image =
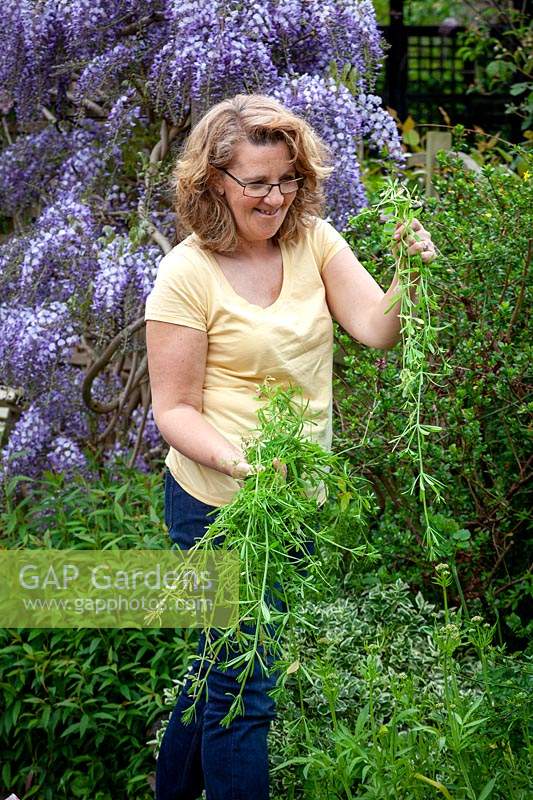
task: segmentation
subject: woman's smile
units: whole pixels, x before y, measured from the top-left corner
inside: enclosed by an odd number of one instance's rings
[[[272,217],[276,217],[280,211],[280,209],[273,210],[271,210],[256,209],[254,210],[262,215]]]

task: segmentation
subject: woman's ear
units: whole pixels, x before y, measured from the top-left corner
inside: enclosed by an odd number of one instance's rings
[[[215,181],[212,181],[210,184],[211,189],[218,195],[223,196],[224,194],[224,189],[222,184],[219,179]]]
[[[222,178],[219,172],[213,169],[209,180],[209,184],[211,187],[218,195],[223,196],[224,194],[224,187]]]

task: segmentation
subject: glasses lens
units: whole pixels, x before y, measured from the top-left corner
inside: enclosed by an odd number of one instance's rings
[[[280,190],[282,194],[287,194],[292,193],[297,191],[299,187],[299,182],[296,180],[288,180],[280,183]]]
[[[270,186],[266,184],[256,183],[258,184],[253,183],[251,184],[247,184],[244,190],[244,195],[252,197],[262,197],[267,195],[269,191]]]

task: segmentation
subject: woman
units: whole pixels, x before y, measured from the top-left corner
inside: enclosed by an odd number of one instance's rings
[[[154,419],[170,449],[166,459],[165,516],[171,539],[181,548],[190,547],[210,523],[207,513],[231,501],[243,479],[254,470],[243,454],[242,437],[257,427],[257,386],[269,376],[280,383],[300,385],[318,424],[306,433],[329,450],[331,446],[333,316],[352,337],[371,347],[389,349],[399,341],[398,305],[385,316],[397,285],[396,275],[386,294],[359,262],[341,235],[319,216],[322,209],[322,183],[332,170],[326,166],[327,149],[307,123],[267,96],[242,94],[215,105],[196,125],[175,168],[175,208],[182,227],[192,232],[162,259],[153,291],[146,302],[146,333]],[[207,700],[200,704],[194,723],[184,726],[180,716],[191,702],[184,688],[164,736],[157,764],[157,800],[195,800],[205,787],[208,800],[265,800],[268,796],[267,732],[275,709],[266,691],[273,685],[258,672],[246,684],[245,713],[226,728],[220,726],[238,686],[234,673],[215,669],[210,671]],[[435,256],[430,236],[418,222],[413,224],[419,238],[408,241],[410,254],[420,253],[426,262]]]

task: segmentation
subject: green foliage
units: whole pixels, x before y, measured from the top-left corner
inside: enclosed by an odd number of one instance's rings
[[[165,690],[175,676],[183,673],[197,637],[195,632],[169,629],[124,630],[118,629],[1,629],[0,634],[0,684],[3,700],[0,722],[0,796],[15,792],[19,797],[43,800],[70,800],[76,798],[107,800],[120,797],[153,798],[147,778],[155,771],[155,759],[147,744],[159,719]],[[99,549],[167,547],[167,538],[162,521],[162,474],[146,475],[123,467],[113,474],[104,472],[99,482],[78,475],[69,483],[60,475],[46,474],[40,482],[15,477],[5,485],[0,523],[3,547]]]
[[[527,378],[532,358],[526,315],[531,303],[531,231],[533,227],[533,158],[526,150],[511,151],[509,159],[519,157],[526,168],[521,177],[504,166],[484,165],[479,174],[467,171],[457,156],[439,156],[439,173],[435,179],[438,197],[428,199],[416,215],[430,232],[440,254],[432,280],[440,305],[433,313],[433,325],[447,325],[438,335],[439,351],[428,358],[428,369],[442,375],[438,385],[427,384],[421,397],[420,422],[442,427],[428,438],[425,451],[426,470],[446,487],[442,492],[445,505],[427,510],[433,526],[449,541],[449,556],[457,566],[466,597],[476,597],[502,615],[500,632],[512,637],[510,628],[503,625],[508,614],[524,615],[524,600],[511,610],[507,590],[528,574],[532,548],[527,529],[526,489],[531,476],[528,444],[531,403]],[[399,347],[382,354],[359,345],[339,330],[335,358],[336,450],[347,450],[357,472],[371,481],[383,511],[372,531],[372,541],[385,557],[380,577],[403,575],[413,586],[428,585],[427,565],[421,548],[423,527],[419,502],[405,493],[417,475],[412,463],[401,453],[393,452],[389,443],[404,430],[400,376],[403,355]],[[377,212],[354,222],[347,236],[359,259],[382,286],[389,285],[395,261],[382,246],[382,223]],[[349,580],[358,588],[369,576],[358,577],[352,564]]]
[[[341,545],[356,566],[361,555],[377,556],[366,540],[364,548],[357,543],[365,529],[366,492],[336,455],[328,454],[302,436],[305,416],[297,389],[264,386],[261,393],[269,402],[259,413],[259,433],[248,442],[247,460],[257,467],[231,504],[225,505],[196,548],[222,547],[240,552],[242,580],[238,624],[213,636],[207,634],[203,667],[192,677],[191,694],[197,699],[204,689],[206,675],[215,659],[238,670],[241,688],[257,660],[278,675],[273,694],[278,704],[278,718],[270,739],[276,797],[321,800],[363,798],[432,798],[436,789],[446,797],[526,799],[530,790],[532,710],[523,702],[510,706],[502,716],[501,683],[524,701],[530,688],[531,658],[514,659],[492,644],[496,627],[450,606],[448,591],[458,576],[446,563],[436,565],[434,582],[443,593],[444,611],[439,611],[419,593],[412,599],[408,585],[400,579],[387,586],[377,584],[353,596],[347,581],[344,592],[323,569],[323,553],[339,547],[346,517],[353,546]],[[243,710],[242,688],[235,695],[222,725],[230,725]],[[328,490],[328,502],[318,518],[315,489],[322,480]],[[455,550],[466,544],[465,531],[449,526]],[[286,465],[286,477],[272,463],[277,457]],[[284,599],[283,608],[272,602],[272,596]],[[312,540],[313,550],[306,553],[305,540]],[[229,643],[232,649],[228,657],[224,648]]]
[[[466,171],[458,157],[439,155],[438,194],[416,212],[439,248],[439,264],[427,276],[439,299],[431,323],[440,327],[437,349],[428,355],[428,369],[440,375],[438,383],[427,382],[420,397],[418,423],[439,425],[426,442],[423,467],[443,485],[444,506],[426,508],[431,524],[448,544],[448,563],[432,569],[423,546],[424,510],[409,490],[418,473],[412,459],[390,446],[404,431],[409,415],[402,393],[402,348],[378,354],[337,331],[335,362],[335,449],[350,452],[350,466],[301,438],[301,418],[281,394],[263,422],[271,435],[249,443],[248,458],[259,470],[247,479],[237,504],[226,508],[210,535],[226,532],[229,544],[248,554],[247,586],[254,589],[249,617],[267,628],[276,615],[258,581],[262,567],[268,583],[286,568],[285,547],[302,545],[314,537],[321,558],[304,562],[310,569],[286,583],[291,622],[277,652],[283,673],[277,691],[278,717],[271,734],[274,800],[355,798],[421,800],[439,797],[484,800],[527,800],[532,791],[531,653],[510,654],[492,642],[497,635],[517,644],[532,633],[524,602],[531,591],[531,541],[527,538],[528,426],[531,404],[527,376],[532,355],[525,313],[531,303],[532,157],[525,149],[509,152],[508,164],[520,165],[520,174],[495,163],[485,163],[479,175]],[[44,800],[75,798],[153,797],[146,778],[155,770],[151,747],[155,725],[178,688],[196,637],[185,631],[81,630],[4,630],[0,634],[0,677],[5,708],[0,717],[1,790]],[[0,522],[4,547],[157,548],[168,546],[163,520],[161,474],[144,475],[122,466],[117,473],[70,480],[47,473],[41,483],[19,476],[5,485]],[[383,245],[383,225],[376,211],[354,222],[348,236],[360,260],[384,287],[389,284],[395,262]],[[328,505],[319,513],[313,493],[320,478],[331,491]],[[373,487],[381,512],[368,531],[364,517],[371,509],[368,487]],[[373,565],[358,560],[361,536]],[[287,481],[271,462],[277,457],[287,465]],[[443,611],[435,606],[438,591],[443,595]]]
[[[46,471],[38,481],[20,474],[5,481],[0,512],[0,528],[5,546],[22,548],[45,547],[51,548],[98,549],[118,548],[157,549],[167,546],[167,533],[163,522],[162,499],[163,478],[161,474],[144,474],[117,460],[115,471],[101,469],[98,479],[94,473],[89,476],[77,474],[67,480],[64,475]]]
[[[190,635],[170,630],[139,630],[1,629],[0,634],[0,684],[4,702],[0,718],[1,778],[2,797],[13,791],[20,797],[43,800],[81,798],[104,800],[121,797],[153,798],[147,779],[155,770],[155,761],[146,743],[158,718],[163,692],[174,676],[183,672],[191,649]]]
[[[366,481],[351,473],[346,462],[337,455],[327,452],[304,434],[314,423],[300,387],[264,383],[259,389],[259,399],[267,400],[264,407],[258,407],[258,430],[245,441],[247,462],[256,467],[255,474],[247,478],[232,502],[222,507],[213,522],[189,552],[227,551],[239,554],[241,566],[241,583],[237,621],[225,630],[208,630],[198,672],[191,676],[190,694],[194,699],[184,715],[185,722],[191,719],[205,690],[210,669],[216,661],[221,669],[229,667],[238,670],[240,687],[222,724],[227,726],[242,712],[246,681],[259,663],[264,671],[278,669],[283,673],[294,663],[290,644],[297,602],[306,594],[315,594],[320,586],[329,585],[328,566],[331,573],[338,553],[372,562],[379,556],[365,535],[368,514],[375,506]],[[276,459],[284,465],[284,473],[274,466]],[[320,506],[321,493],[327,500]],[[165,595],[172,597],[175,591],[171,589]]]
[[[435,0],[429,5],[426,0],[404,0],[403,12],[405,25],[440,25],[446,17],[454,17],[462,24],[468,17],[468,11],[463,0]],[[373,0],[373,5],[376,11],[377,18],[380,25],[390,25],[390,0]]]
[[[479,637],[486,627],[480,618],[464,624],[459,613],[439,610],[419,594],[413,597],[407,584],[399,580],[387,585],[377,584],[354,595],[301,606],[302,622],[297,631],[296,644],[301,670],[309,677],[302,707],[300,688],[294,676],[285,683],[285,693],[278,701],[278,715],[270,735],[274,800],[305,798],[316,800],[371,798],[375,800],[448,797],[526,800],[532,790],[530,741],[533,717],[527,698],[531,691],[533,665],[530,659],[511,657],[491,645],[492,635]],[[508,702],[515,691],[516,702]],[[304,623],[312,619],[314,628]]]
[[[403,401],[400,411],[406,418],[404,430],[391,441],[393,453],[401,443],[403,456],[411,457],[416,473],[410,491],[411,495],[418,486],[418,497],[423,507],[425,523],[424,540],[430,559],[434,557],[446,547],[439,532],[432,524],[429,518],[426,489],[433,491],[436,501],[440,501],[443,484],[426,472],[424,464],[426,444],[426,437],[441,430],[440,426],[421,421],[421,399],[427,383],[439,384],[439,375],[434,369],[430,370],[428,364],[430,356],[437,356],[437,334],[445,325],[436,326],[432,319],[433,313],[438,307],[432,284],[435,263],[425,264],[419,255],[410,256],[407,239],[421,239],[413,229],[417,202],[416,197],[398,180],[387,179],[380,198],[370,211],[362,211],[358,221],[364,220],[367,215],[381,211],[386,221],[383,227],[383,245],[388,245],[398,225],[402,226],[403,232],[395,247],[395,253],[398,281],[398,290],[385,313],[390,313],[399,300],[400,306],[402,363],[400,373],[400,390]]]
[[[468,9],[462,0],[436,0],[430,4],[423,0],[404,0],[404,23],[407,25],[439,25],[447,18],[452,17],[462,24],[468,19]]]
[[[365,532],[366,486],[335,456],[300,438],[301,417],[282,394],[275,394],[273,412],[262,417],[270,437],[250,441],[248,457],[259,466],[257,474],[246,479],[240,501],[222,522],[234,546],[239,538],[238,509],[282,537],[284,528],[295,536],[302,521],[311,528],[320,520],[323,538],[316,537],[322,557],[311,581],[302,576],[307,599],[292,595],[290,634],[281,641],[283,676],[277,691],[278,717],[271,735],[274,799],[334,800],[338,798],[431,798],[439,796],[526,800],[531,790],[531,713],[527,698],[531,691],[531,658],[511,656],[491,644],[495,629],[476,616],[469,621],[448,604],[448,592],[454,580],[447,566],[437,567],[437,583],[444,592],[444,612],[399,579],[383,585],[378,575],[390,576],[386,545],[372,533],[383,549],[383,566],[355,574],[354,538]],[[154,795],[147,782],[155,767],[150,745],[162,737],[154,728],[173,702],[192,652],[193,634],[170,631],[87,630],[4,630],[0,635],[0,680],[6,708],[0,717],[1,788],[25,798],[95,798],[102,800],[125,796],[148,800]],[[99,482],[78,476],[70,483],[50,474],[21,500],[21,488],[28,490],[28,478],[6,485],[1,519],[6,547],[164,547],[161,475],[145,475],[122,467],[117,474],[103,474]],[[468,542],[459,523],[445,519],[439,523],[447,536],[455,539],[459,554]],[[330,500],[319,513],[313,490],[317,476],[329,482]],[[287,466],[287,481],[270,463],[280,455]],[[342,564],[343,586],[334,579]],[[354,593],[355,579],[362,588]]]
[[[514,100],[507,105],[506,113],[518,115],[522,119],[521,130],[531,133],[533,121],[533,22],[529,14],[516,8],[507,0],[498,0],[489,7],[478,12],[470,22],[466,32],[460,36],[461,46],[458,51],[459,58],[476,63],[476,81],[470,90],[485,93],[498,92],[511,95]]]

